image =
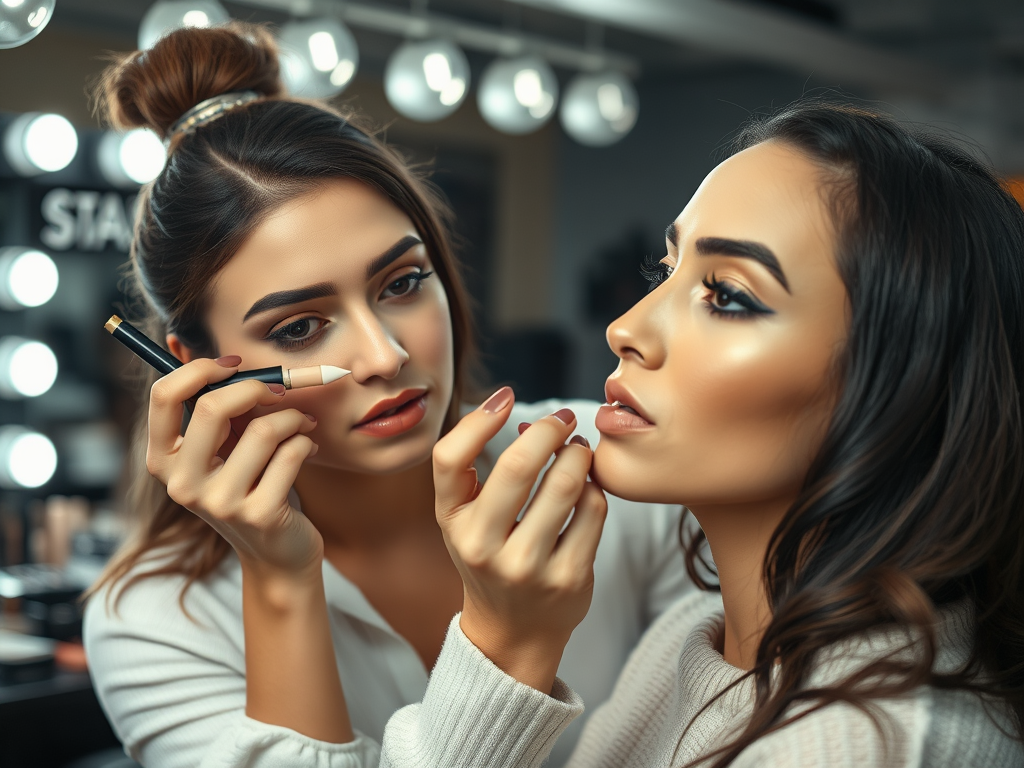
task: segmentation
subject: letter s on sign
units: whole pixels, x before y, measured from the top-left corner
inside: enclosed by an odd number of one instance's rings
[[[41,209],[42,215],[47,224],[40,233],[40,239],[46,246],[55,250],[66,250],[74,246],[76,233],[76,219],[73,209],[75,205],[75,194],[69,190],[61,188],[56,188],[47,193],[42,200]]]

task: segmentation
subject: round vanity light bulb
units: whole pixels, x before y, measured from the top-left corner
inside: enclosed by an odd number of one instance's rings
[[[43,113],[26,113],[15,119],[7,128],[4,134],[4,153],[12,168],[22,176],[33,176],[41,173],[59,171],[71,163],[77,153],[78,137],[74,126],[62,115]]]
[[[569,84],[563,98],[560,113],[561,122],[566,132],[581,144],[594,147],[612,145],[628,134],[635,124],[638,111],[638,96],[633,85],[626,76],[618,72],[606,72],[598,74],[580,74]]]
[[[0,428],[0,485],[11,489],[40,487],[51,479],[57,467],[57,452],[52,442],[44,435],[19,425],[7,425]]]
[[[398,48],[389,59],[385,73],[385,91],[389,102],[399,113],[411,119],[423,122],[437,121],[453,113],[465,99],[470,81],[469,63],[460,48],[445,39],[419,42],[409,42]]]
[[[149,129],[141,128],[122,133],[108,132],[100,140],[97,158],[99,167],[103,175],[110,183],[120,186],[137,186],[153,180],[163,170],[166,160],[166,149],[157,135]]]
[[[483,74],[478,91],[478,106],[483,117],[493,127],[508,134],[524,134],[536,130],[545,124],[554,113],[558,95],[558,83],[554,71],[544,60],[534,56],[511,59],[500,59],[493,62]]]
[[[58,365],[56,357],[51,349],[41,342],[13,336],[0,339],[0,394],[6,399],[17,399],[42,395],[52,387],[58,374]]]
[[[59,273],[53,261],[46,253],[33,249],[14,246],[0,249],[0,309],[15,310],[43,305],[52,298],[59,284]]]
[[[140,24],[138,35],[138,46],[140,50],[148,50],[164,35],[176,29],[187,27],[209,27],[225,23],[230,20],[230,15],[218,0],[158,0],[146,12]]]
[[[39,35],[49,22],[55,6],[55,0],[0,0],[0,49],[14,48],[23,45]]]
[[[311,20],[293,21],[284,25],[278,34],[282,79],[289,92],[295,95],[313,98],[329,98],[343,91],[352,80],[358,68],[359,60],[358,46],[352,34],[345,25],[331,17]]]

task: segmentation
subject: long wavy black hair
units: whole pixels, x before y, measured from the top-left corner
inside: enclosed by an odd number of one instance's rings
[[[870,702],[924,685],[973,690],[1004,707],[1019,739],[1024,717],[1024,447],[1021,386],[1024,369],[1024,212],[985,163],[947,139],[909,129],[880,113],[818,99],[799,102],[771,116],[754,118],[736,137],[734,152],[771,140],[797,149],[820,167],[835,226],[837,266],[849,297],[849,340],[836,363],[840,393],[827,433],[796,500],[771,538],[762,571],[773,614],[751,669],[757,700],[752,717],[740,734],[711,756],[714,768],[726,767],[754,740],[832,702],[850,702],[875,717]],[[905,629],[915,652],[883,659],[832,687],[808,687],[817,652],[875,627],[895,624]],[[954,674],[935,674],[937,609],[959,600],[969,600],[975,617],[973,650],[967,667]],[[687,569],[706,589],[718,588],[701,574],[702,532],[687,541]],[[786,711],[797,702],[812,705],[795,716]]]

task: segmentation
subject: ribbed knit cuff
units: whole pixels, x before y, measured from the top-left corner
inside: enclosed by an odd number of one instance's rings
[[[445,642],[429,682],[422,704],[404,708],[392,717],[385,732],[382,764],[398,766],[429,766],[435,768],[536,768],[546,758],[559,735],[584,709],[582,699],[557,677],[550,696],[512,678],[492,663],[462,632],[457,614],[449,627]]]

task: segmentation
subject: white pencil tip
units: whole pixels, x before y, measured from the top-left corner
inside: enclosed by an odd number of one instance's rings
[[[349,370],[334,366],[328,365],[320,365],[323,383],[327,384],[337,380],[351,373],[351,371]]]

